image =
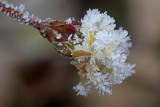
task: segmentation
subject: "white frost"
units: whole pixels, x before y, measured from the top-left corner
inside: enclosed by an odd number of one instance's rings
[[[59,33],[56,37],[56,39],[61,39],[62,37],[61,33],[60,35]]]
[[[99,94],[102,95],[111,95],[112,91],[111,86],[115,84],[120,84],[124,81],[123,80],[135,73],[134,69],[133,71],[132,69],[136,66],[126,63],[127,56],[129,53],[129,49],[132,45],[131,46],[130,38],[127,31],[120,28],[117,31],[115,28],[115,20],[108,15],[107,16],[107,12],[101,13],[100,13],[97,8],[92,10],[88,10],[87,13],[81,21],[82,25],[80,29],[81,32],[84,37],[82,44],[79,44],[75,46],[75,51],[78,50],[83,50],[91,53],[91,57],[77,57],[72,63],[79,69],[81,73],[80,74],[82,80],[78,85],[74,87],[74,90],[77,91],[77,95],[83,95],[85,96],[91,93],[92,93],[92,86],[93,86],[97,89]],[[85,84],[84,86],[81,84]],[[85,72],[84,74],[82,73]]]

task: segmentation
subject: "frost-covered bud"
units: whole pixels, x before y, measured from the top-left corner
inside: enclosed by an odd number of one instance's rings
[[[56,21],[51,22],[45,21],[44,20],[41,26],[39,28],[40,33],[44,36],[43,37],[48,39],[55,47],[57,51],[60,55],[65,56],[71,58],[73,58],[73,54],[74,46],[78,44],[82,43],[82,36],[76,28],[77,27],[81,28],[79,27],[82,25],[78,22],[71,20],[70,19],[70,23],[66,22]]]
[[[54,46],[59,54],[66,57],[73,58],[72,64],[76,66],[79,70],[79,74],[81,79],[77,86],[73,87],[74,90],[77,91],[77,95],[81,95],[86,96],[92,93],[93,85],[97,89],[100,95],[104,95],[106,94],[111,95],[112,93],[111,86],[115,84],[122,84],[123,80],[135,73],[132,69],[136,66],[126,63],[127,57],[129,53],[129,49],[132,45],[130,38],[127,31],[120,28],[117,31],[115,28],[115,20],[105,13],[107,12],[101,13],[97,10],[99,9],[88,10],[87,13],[81,21],[80,23],[73,18],[69,18],[63,22],[54,20],[50,18],[43,20],[39,18],[29,14],[29,12],[24,12],[24,5],[16,6],[8,3],[4,0],[0,0],[0,11],[4,14],[13,18],[21,22],[34,27],[38,29],[42,36],[51,42]]]
[[[115,84],[121,84],[123,80],[135,73],[135,72],[136,71],[132,70],[135,66],[136,65],[131,65],[125,62],[129,53],[129,49],[132,45],[130,41],[130,37],[128,36],[128,32],[120,28],[117,30],[115,30],[115,23],[114,25],[115,20],[105,13],[101,13],[96,9],[92,9],[94,10],[88,10],[87,13],[81,21],[82,24],[80,30],[84,38],[82,43],[80,44],[75,45],[74,48],[73,52],[79,52],[83,53],[84,50],[85,54],[81,54],[77,55],[76,56],[72,62],[72,64],[76,66],[79,70],[79,74],[81,78],[81,82],[76,86],[72,88],[77,91],[77,95],[82,95],[87,96],[87,95],[92,93],[92,86],[93,86],[98,90],[99,94],[100,95],[104,95],[106,94],[111,95],[112,93],[111,86]]]

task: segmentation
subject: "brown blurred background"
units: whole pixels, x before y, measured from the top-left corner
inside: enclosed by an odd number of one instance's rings
[[[15,1],[9,0],[7,1],[16,5],[25,4],[27,10],[31,13],[33,13],[41,18],[51,17],[60,20],[64,20],[70,17],[74,17],[78,20],[80,20],[88,9],[98,8],[101,12],[107,11],[109,15],[115,18],[117,26],[117,28],[122,26],[128,31],[132,38],[133,46],[131,49],[131,53],[128,59],[128,62],[136,64],[136,74],[124,81],[122,85],[117,85],[113,87],[113,95],[109,96],[99,96],[95,93],[89,97],[76,96],[76,93],[72,89],[73,86],[77,84],[79,80],[76,68],[69,64],[70,60],[59,56],[55,51],[54,47],[46,40],[42,38],[37,30],[28,26],[22,25],[8,17],[7,17],[0,13],[0,107],[160,107],[160,35],[160,0],[13,0]]]

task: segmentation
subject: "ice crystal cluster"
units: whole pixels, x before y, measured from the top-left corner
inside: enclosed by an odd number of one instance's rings
[[[81,95],[86,96],[92,93],[94,86],[98,91],[99,95],[111,95],[112,91],[111,87],[115,84],[122,84],[123,80],[135,73],[132,69],[136,66],[126,63],[127,57],[129,53],[129,49],[132,45],[130,41],[130,38],[127,31],[122,29],[123,28],[115,29],[115,20],[108,15],[107,16],[107,12],[101,13],[97,10],[99,9],[88,10],[87,13],[81,21],[77,21],[73,18],[69,18],[65,21],[57,21],[50,18],[43,20],[33,15],[30,15],[28,11],[24,12],[24,5],[16,6],[12,4],[8,4],[5,0],[0,0],[0,11],[6,15],[11,17],[19,21],[24,24],[32,26],[39,30],[42,36],[51,42],[54,46],[59,54],[73,59],[72,64],[76,66],[79,71],[78,73],[81,79],[81,80],[77,85],[72,88],[77,91],[77,95]]]
[[[79,44],[75,46],[75,50],[83,50],[91,53],[91,55],[90,56],[86,56],[76,57],[74,61],[72,62],[79,70],[79,74],[81,78],[81,82],[76,86],[72,88],[77,91],[77,95],[81,95],[86,96],[92,93],[92,87],[94,86],[98,91],[100,95],[104,95],[106,94],[111,95],[112,93],[111,86],[115,84],[121,84],[123,80],[132,75],[136,71],[132,70],[135,66],[130,64],[126,63],[125,62],[129,53],[129,49],[132,45],[130,41],[130,37],[128,36],[128,32],[120,28],[117,30],[115,30],[115,23],[114,25],[115,20],[105,13],[100,13],[97,8],[92,10],[88,10],[87,13],[81,21],[82,23],[80,30],[84,37],[82,44]]]

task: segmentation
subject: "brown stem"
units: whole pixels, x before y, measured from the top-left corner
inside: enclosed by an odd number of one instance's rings
[[[38,29],[39,29],[42,22],[42,20],[38,18],[33,16],[34,15],[30,16],[28,12],[23,13],[25,12],[21,12],[17,9],[20,8],[16,6],[15,8],[12,4],[9,4],[5,1],[0,1],[0,11],[7,15],[8,16],[9,16],[21,22],[21,23],[25,23],[24,24],[32,26]],[[8,6],[9,5],[11,6]]]

